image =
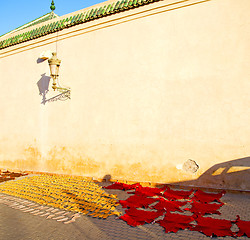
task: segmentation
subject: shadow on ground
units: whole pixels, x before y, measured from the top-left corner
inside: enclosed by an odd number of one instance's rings
[[[206,171],[198,178],[194,180],[176,182],[172,184],[175,184],[189,186],[198,186],[216,188],[220,188],[240,190],[250,190],[250,157],[243,158],[237,159],[217,164],[213,166]]]

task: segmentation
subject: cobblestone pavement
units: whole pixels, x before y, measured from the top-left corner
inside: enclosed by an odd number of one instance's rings
[[[4,194],[0,195],[0,239],[10,240],[9,239],[21,240],[34,239],[53,240],[78,239],[82,240],[101,239],[139,239],[143,240],[154,239],[174,239],[178,240],[183,239],[211,239],[200,232],[185,230],[180,230],[176,233],[170,233],[166,234],[161,226],[157,224],[147,224],[137,227],[131,227],[125,222],[119,219],[114,214],[106,219],[93,218],[83,214],[79,214],[54,208],[47,208],[36,203],[32,205],[32,202]],[[250,195],[239,193],[226,193],[221,200],[226,204],[220,209],[222,214],[220,216],[216,215],[212,216],[216,218],[222,218],[230,220],[236,220],[236,215],[240,215],[242,220],[250,220]],[[108,190],[107,188],[106,192],[110,194],[116,194],[121,201],[129,196],[126,192],[118,190]],[[212,239],[223,239],[227,240],[236,238],[230,237],[220,237]],[[118,211],[124,212],[120,205],[117,208]],[[59,221],[67,216],[67,221]],[[240,237],[236,239],[250,239],[246,237]],[[108,185],[103,182],[98,185]],[[70,224],[64,224],[68,221]],[[50,215],[54,215],[49,218]],[[36,213],[43,212],[39,214]]]

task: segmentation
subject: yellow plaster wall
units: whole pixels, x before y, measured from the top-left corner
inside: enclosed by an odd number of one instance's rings
[[[54,34],[1,50],[0,55],[1,91],[0,100],[0,130],[0,166],[4,167],[73,174],[77,174],[99,178],[109,175],[114,179],[168,183],[193,184],[231,188],[250,189],[248,178],[226,179],[217,175],[216,182],[210,180],[211,174],[202,178],[204,173],[218,164],[231,165],[237,160],[237,167],[249,167],[250,122],[249,71],[250,58],[249,53],[250,32],[249,27],[249,16],[250,4],[248,0],[235,1],[231,0],[190,1],[170,1],[166,0],[67,29]],[[43,104],[37,85],[42,75],[49,76],[48,62],[36,61],[43,50],[56,50],[61,61],[60,81],[63,85],[71,87],[71,100],[51,102]],[[195,173],[189,173],[183,170],[182,165],[189,159],[195,160],[200,169]],[[55,95],[50,82],[50,91],[46,94],[47,99]],[[241,173],[249,177],[249,169]],[[198,177],[201,181],[195,182]]]

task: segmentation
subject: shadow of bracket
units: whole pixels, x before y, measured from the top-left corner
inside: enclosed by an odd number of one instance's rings
[[[71,90],[69,89],[67,90],[66,90],[59,94],[55,96],[48,99],[42,99],[44,100],[40,103],[45,104],[47,102],[51,102],[60,101],[58,100],[63,101],[67,101],[65,100],[70,99]]]

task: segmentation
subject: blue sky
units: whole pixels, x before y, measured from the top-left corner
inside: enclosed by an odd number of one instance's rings
[[[0,36],[14,29],[35,19],[51,11],[50,8],[51,0],[0,0]],[[82,9],[96,4],[107,0],[54,0],[56,8],[54,12],[60,16]]]

